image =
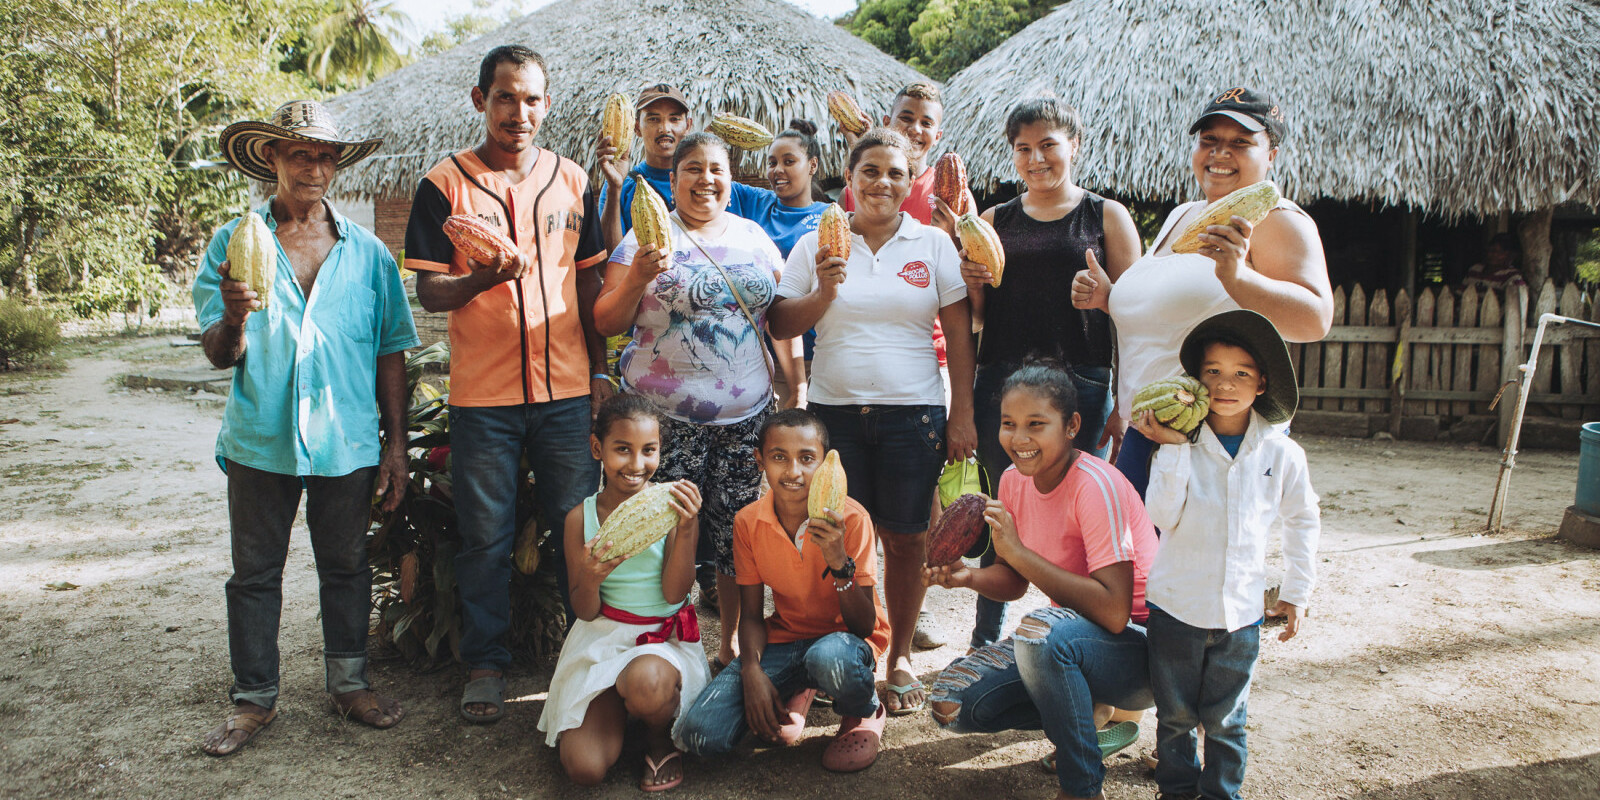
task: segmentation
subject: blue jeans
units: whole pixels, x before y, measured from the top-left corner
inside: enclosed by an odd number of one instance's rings
[[[1157,721],[1158,787],[1163,794],[1193,793],[1209,800],[1238,800],[1247,762],[1246,717],[1249,690],[1259,650],[1260,625],[1251,625],[1232,632],[1191,627],[1152,605],[1149,612],[1148,635],[1151,681],[1156,701]],[[1204,770],[1197,758],[1195,726],[1205,726]]]
[[[1149,440],[1130,425],[1125,432],[1116,464],[1117,468],[1130,482],[1143,500],[1149,483],[1149,467],[1156,445]]]
[[[1093,720],[1093,704],[1104,703],[1131,710],[1147,708],[1153,704],[1147,668],[1146,630],[1132,623],[1115,635],[1064,607],[1045,607],[1027,614],[1013,635],[953,662],[936,680],[930,695],[936,723],[959,732],[991,733],[1009,730],[1043,730],[1057,749],[1057,773],[1060,790],[1072,797],[1098,796],[1105,775]],[[953,712],[942,705],[947,703],[959,704]]]
[[[995,498],[1000,476],[1011,463],[999,440],[1001,390],[1006,379],[1020,367],[1016,364],[1002,363],[978,367],[974,389],[975,423],[979,439],[978,458],[983,468],[985,493]],[[1110,383],[1112,371],[1104,367],[1076,367],[1068,369],[1077,392],[1081,426],[1074,440],[1074,448],[1104,458],[1109,454],[1109,444],[1104,448],[1096,448],[1114,408]],[[971,647],[981,647],[999,639],[1004,628],[1007,604],[978,595],[976,602],[976,619],[970,643]],[[990,547],[980,559],[980,566],[991,566],[996,558]]]
[[[591,424],[588,396],[542,403],[500,407],[450,407],[452,482],[462,544],[454,563],[462,604],[461,656],[471,668],[504,670],[512,659],[503,641],[510,615],[511,554],[517,530],[516,495],[526,476],[522,466],[524,454],[534,474],[535,501],[544,521],[553,533],[558,588],[570,621],[573,617],[568,594],[562,531],[567,513],[599,488],[599,463],[592,458],[588,440]]]
[[[842,716],[871,717],[877,713],[878,703],[874,687],[876,660],[870,647],[865,641],[847,632],[835,632],[818,638],[767,645],[762,655],[760,667],[782,697],[788,698],[806,689],[815,688],[834,697],[834,709]],[[683,742],[689,752],[703,756],[730,752],[748,729],[744,706],[741,666],[742,655],[718,674],[678,722],[673,738]]]
[[[267,708],[274,708],[279,682],[278,638],[282,604],[282,578],[294,521],[303,491],[306,498],[306,517],[319,580],[327,692],[337,694],[368,688],[366,639],[371,597],[371,574],[366,551],[366,534],[371,520],[371,501],[378,469],[370,466],[340,477],[298,476],[262,471],[228,460],[226,466],[233,572],[226,584],[230,657],[235,680],[229,695],[235,703],[248,702]]]

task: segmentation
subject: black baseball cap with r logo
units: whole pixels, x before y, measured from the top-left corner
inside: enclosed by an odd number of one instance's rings
[[[1278,103],[1270,94],[1243,87],[1235,87],[1215,95],[1188,130],[1191,135],[1197,132],[1206,118],[1213,115],[1222,115],[1234,120],[1252,132],[1266,130],[1274,143],[1282,139],[1286,131],[1286,120]]]

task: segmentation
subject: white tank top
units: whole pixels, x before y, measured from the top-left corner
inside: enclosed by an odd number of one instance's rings
[[[1156,256],[1175,224],[1199,202],[1177,206],[1166,219],[1152,251],[1134,262],[1116,281],[1108,301],[1109,313],[1115,324],[1118,344],[1117,412],[1124,420],[1130,419],[1133,395],[1148,383],[1182,374],[1178,352],[1184,339],[1201,321],[1222,312],[1240,308],[1215,275],[1215,261],[1201,254],[1175,254]],[[1284,198],[1276,208],[1305,214],[1299,206]]]

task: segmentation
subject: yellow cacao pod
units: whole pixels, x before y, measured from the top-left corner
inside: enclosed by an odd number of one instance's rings
[[[849,260],[851,246],[851,232],[848,214],[836,203],[832,203],[823,211],[818,224],[818,247],[828,246],[832,248],[831,254]]]
[[[1269,181],[1261,181],[1230,193],[1204,208],[1198,218],[1185,227],[1173,240],[1172,251],[1176,253],[1198,254],[1202,246],[1199,236],[1211,225],[1229,226],[1232,216],[1244,217],[1252,226],[1258,224],[1277,206],[1281,197],[1275,185]]]
[[[751,119],[723,112],[716,112],[707,131],[719,137],[732,146],[748,150],[760,149],[770,144],[774,139],[773,134],[765,127]]]
[[[827,94],[828,111],[840,128],[853,135],[858,136],[865,133],[870,127],[870,120],[852,96],[842,91],[834,90]]]
[[[662,199],[648,183],[642,180],[636,182],[634,195],[630,207],[633,227],[640,249],[653,245],[665,252],[671,252],[671,221],[667,207]]]
[[[1138,390],[1135,395],[1132,410],[1135,415],[1147,411],[1153,413],[1157,422],[1185,434],[1191,432],[1203,421],[1209,410],[1209,393],[1200,381],[1186,375],[1153,382]]]
[[[991,285],[995,287],[1000,286],[1005,264],[1005,256],[998,234],[990,224],[973,212],[969,211],[957,220],[957,233],[968,260],[986,266],[992,275]]]
[[[971,211],[967,203],[967,172],[959,155],[953,152],[947,152],[936,161],[933,193],[945,202],[958,217]]]
[[[244,214],[232,233],[227,250],[230,278],[245,283],[255,293],[262,310],[267,308],[277,268],[277,247],[273,235],[260,215],[252,211]]]
[[[525,524],[515,543],[513,555],[514,565],[519,572],[525,575],[532,575],[537,571],[540,561],[539,542],[538,517],[534,517]]]
[[[834,518],[839,518],[838,511],[843,508],[844,501],[848,494],[848,485],[846,475],[839,460],[839,455],[836,450],[829,450],[822,462],[812,474],[808,491],[808,515],[813,518],[825,519],[829,516],[825,511],[831,509],[835,511]]]
[[[630,152],[635,128],[635,115],[634,108],[627,96],[621,93],[613,93],[607,100],[603,113],[601,135],[610,137],[612,144],[619,150],[619,157],[626,158]]]
[[[679,515],[672,505],[669,482],[649,485],[620,504],[607,518],[596,535],[600,542],[610,542],[611,546],[606,554],[608,558],[629,558],[643,551],[672,532],[678,523]]]
[[[517,255],[517,248],[510,238],[478,216],[472,215],[451,215],[444,223],[443,230],[454,246],[470,260],[486,265],[499,264],[501,270],[510,265]]]

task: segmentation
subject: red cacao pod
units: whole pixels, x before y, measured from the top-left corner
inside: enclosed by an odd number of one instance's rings
[[[944,201],[958,217],[968,212],[967,196],[967,172],[959,155],[953,152],[947,152],[938,159],[935,166],[934,194]]]
[[[979,494],[965,494],[946,507],[928,537],[926,562],[929,567],[940,567],[955,563],[974,545],[982,534],[985,526],[984,513],[988,499]]]

